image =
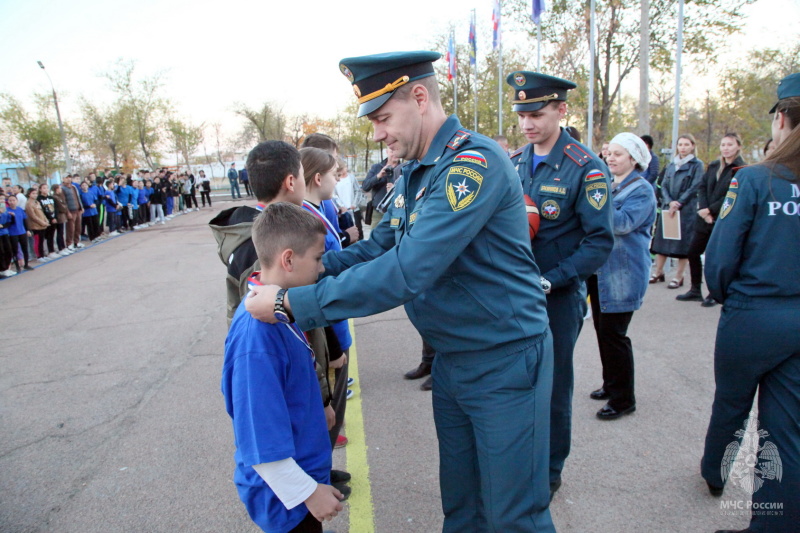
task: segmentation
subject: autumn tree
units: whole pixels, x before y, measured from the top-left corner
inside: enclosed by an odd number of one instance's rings
[[[8,94],[0,94],[0,156],[4,159],[14,161],[29,173],[37,177],[43,183],[57,168],[63,168],[63,161],[59,160],[62,146],[60,133],[58,125],[50,110],[52,106],[48,95],[34,94],[35,113],[28,112],[19,100]]]
[[[607,140],[609,133],[609,122],[614,104],[619,97],[622,83],[637,66],[639,54],[641,14],[639,1],[634,0],[596,0],[595,108],[592,115],[596,128],[594,135],[596,141]],[[684,53],[707,64],[713,63],[723,43],[733,34],[740,30],[744,21],[743,7],[755,0],[696,0],[687,4],[684,21]],[[586,65],[589,58],[589,3],[564,0],[554,0],[549,6],[549,11],[541,25],[543,39],[556,55],[568,56],[573,64]],[[658,72],[668,72],[673,68],[677,20],[677,0],[651,0],[650,5],[650,68]],[[506,9],[520,27],[524,28],[535,43],[535,29],[530,21],[530,2],[523,0],[508,0]]]
[[[190,159],[193,153],[203,144],[204,136],[204,124],[196,126],[187,121],[173,117],[167,120],[167,131],[171,146],[174,151],[181,154],[187,167],[190,167],[191,163]]]
[[[80,130],[80,135],[94,160],[94,167],[111,165],[119,172],[122,167],[129,171],[135,165],[137,145],[137,131],[133,119],[133,111],[122,100],[118,100],[107,106],[101,106],[82,96],[80,102],[81,115]]]
[[[234,113],[239,116],[245,119],[245,131],[255,142],[249,144],[254,144],[268,140],[284,140],[285,136],[286,119],[281,110],[276,108],[273,104],[267,103],[263,103],[260,108],[252,108],[242,103],[238,103],[234,105]]]
[[[136,66],[135,62],[119,59],[111,70],[104,74],[109,83],[111,88],[118,96],[121,102],[129,111],[136,134],[136,138],[142,151],[145,162],[149,168],[156,168],[156,162],[159,157],[158,146],[163,136],[166,118],[171,107],[171,103],[163,94],[164,77],[163,73],[157,73],[147,77],[139,77],[135,70]]]

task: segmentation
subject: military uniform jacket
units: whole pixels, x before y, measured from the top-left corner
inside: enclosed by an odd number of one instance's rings
[[[705,275],[712,297],[728,306],[747,308],[800,307],[800,278],[797,274],[800,261],[800,183],[775,176],[793,177],[785,167],[777,167],[774,172],[763,164],[742,168],[732,179],[706,251]]]
[[[368,240],[359,242],[340,252],[329,252],[323,257],[327,275],[315,285],[290,289],[289,301],[298,324],[304,330],[349,317],[373,315],[404,303],[409,318],[425,339],[439,352],[482,351],[543,333],[547,327],[545,300],[529,244],[526,213],[518,179],[507,157],[491,139],[464,129],[454,115],[441,126],[424,157],[403,167],[403,176],[396,182],[394,202]]]
[[[511,161],[516,167],[524,191],[537,205],[541,216],[540,227],[532,244],[535,259],[544,276],[552,285],[552,289],[577,290],[585,280],[606,262],[614,244],[611,203],[609,196],[610,186],[607,166],[585,146],[575,141],[562,128],[560,136],[550,153],[538,166],[536,173],[532,177],[533,145],[529,144],[511,155]]]

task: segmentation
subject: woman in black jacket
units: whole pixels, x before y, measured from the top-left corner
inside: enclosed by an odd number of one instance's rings
[[[678,265],[672,279],[668,285],[668,289],[676,289],[683,286],[685,269],[688,262],[688,251],[692,240],[697,208],[697,190],[702,180],[704,165],[695,155],[696,142],[692,134],[683,134],[677,140],[677,151],[671,163],[667,166],[662,180],[658,183],[657,196],[662,212],[657,218],[656,228],[651,247],[651,253],[656,254],[654,271],[650,279],[650,283],[665,281],[664,268],[668,257],[678,259]],[[674,220],[676,216],[680,216],[680,239],[672,239],[664,237],[664,224],[666,216]]]
[[[720,158],[710,163],[698,189],[698,219],[695,219],[694,233],[688,253],[688,257],[691,277],[691,287],[689,291],[676,297],[679,301],[701,301],[703,307],[713,307],[717,302],[709,295],[704,300],[701,290],[703,268],[701,256],[705,251],[715,223],[732,179],[736,171],[745,164],[741,156],[742,141],[736,133],[728,133],[723,136],[720,143]]]

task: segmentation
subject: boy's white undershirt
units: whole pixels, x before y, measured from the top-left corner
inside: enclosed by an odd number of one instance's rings
[[[291,509],[302,503],[311,496],[316,489],[318,484],[298,465],[292,457],[278,461],[258,464],[252,467],[268,485],[287,509]]]

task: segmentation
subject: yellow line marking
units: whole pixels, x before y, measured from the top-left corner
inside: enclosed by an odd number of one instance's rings
[[[369,476],[369,469],[359,382],[355,331],[353,321],[349,320],[350,330],[353,340],[350,350],[349,361],[349,375],[357,379],[352,387],[355,396],[347,402],[346,421],[348,443],[345,449],[347,470],[352,476],[351,482],[352,492],[348,499],[350,531],[356,533],[375,533],[374,513]]]

